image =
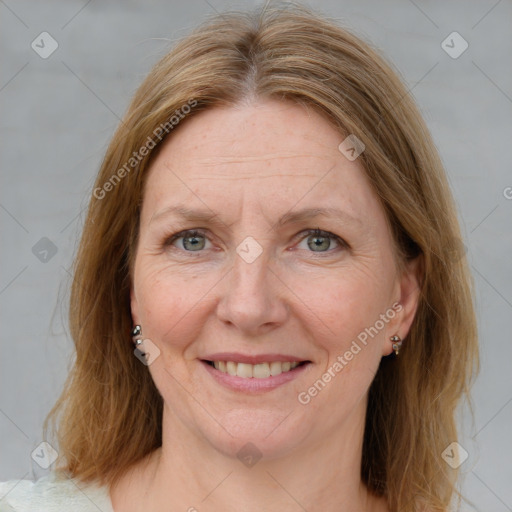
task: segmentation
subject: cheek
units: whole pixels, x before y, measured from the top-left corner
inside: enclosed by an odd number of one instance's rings
[[[167,345],[167,348],[177,348],[186,344],[193,334],[195,328],[199,333],[200,323],[194,320],[204,307],[204,297],[208,290],[212,288],[215,281],[205,276],[193,275],[165,265],[155,264],[141,260],[141,264],[135,276],[135,285],[137,302],[143,329],[143,334],[151,339],[160,346]]]
[[[387,303],[388,283],[369,273],[353,271],[343,275],[339,275],[337,280],[326,279],[315,288],[314,294],[310,293],[308,304],[316,305],[312,309],[316,314],[307,327],[314,339],[317,346],[325,355],[321,363],[309,381],[310,386],[302,391],[310,397],[317,414],[322,414],[322,410],[330,410],[325,422],[324,428],[338,428],[339,422],[353,410],[366,394],[378,368],[382,352],[382,342],[386,334],[386,325],[376,331],[370,329],[392,305]]]
[[[372,380],[382,356],[382,347],[388,333],[388,323],[382,320],[382,314],[389,323],[395,312],[391,310],[392,270],[377,260],[367,260],[364,265],[354,265],[330,276],[315,280],[314,286],[302,287],[297,294],[306,297],[306,289],[310,290],[303,311],[305,316],[308,307],[315,313],[314,317],[309,312],[310,323],[304,326],[310,333],[318,348],[324,352],[323,362],[318,370],[322,375],[328,371],[337,376],[331,379],[337,382],[330,391],[338,395],[338,390],[350,391],[356,395],[365,390]],[[386,316],[386,312],[393,314]],[[326,375],[327,380],[332,378]]]
[[[296,279],[296,287],[297,295],[305,298],[304,302],[316,315],[319,326],[319,332],[325,333],[326,337],[330,337],[340,343],[340,341],[355,336],[366,327],[373,325],[380,315],[390,307],[389,300],[392,283],[389,275],[383,278],[379,277],[386,275],[383,270],[376,268],[372,271],[367,268],[363,269],[353,266],[314,281],[307,286]]]

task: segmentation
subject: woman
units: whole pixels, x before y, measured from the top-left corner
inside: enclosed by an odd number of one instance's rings
[[[457,469],[446,463],[442,453],[458,439],[453,413],[477,368],[476,330],[469,274],[461,247],[459,226],[443,167],[421,116],[397,75],[369,45],[305,7],[269,7],[255,14],[222,14],[195,30],[158,63],[142,84],[110,145],[95,184],[75,266],[70,315],[71,332],[76,345],[76,362],[65,389],[44,426],[57,423],[58,459],[51,475],[36,482],[4,482],[2,492],[13,510],[24,510],[27,503],[67,510],[72,499],[74,510],[155,511],[288,510],[447,511],[455,492]]]

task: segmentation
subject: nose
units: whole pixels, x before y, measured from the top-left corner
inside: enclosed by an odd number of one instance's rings
[[[238,329],[246,335],[257,336],[284,324],[288,316],[289,308],[287,301],[287,288],[275,271],[275,266],[271,265],[264,250],[261,255],[253,261],[246,260],[238,254],[235,255],[233,267],[224,280],[224,285],[221,289],[221,298],[217,307],[218,318],[227,325]]]

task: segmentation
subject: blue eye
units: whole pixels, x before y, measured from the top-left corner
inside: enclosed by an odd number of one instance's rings
[[[204,248],[207,239],[205,235],[201,232],[196,230],[190,230],[177,233],[173,235],[167,240],[166,245],[173,245],[176,240],[183,239],[183,248],[188,252],[195,252],[199,251]]]
[[[307,236],[301,241],[306,240],[308,248],[313,252],[318,252],[322,253],[329,252],[330,247],[333,240],[338,244],[338,246],[347,248],[349,246],[341,238],[336,235],[332,233],[321,230],[318,228],[315,229],[307,230]]]
[[[173,245],[178,249],[182,249],[186,252],[200,252],[205,249],[206,243],[209,239],[202,230],[187,230],[176,233],[167,238],[165,242],[164,246]],[[315,228],[301,233],[299,235],[307,234],[301,238],[301,242],[306,239],[308,248],[313,252],[318,253],[332,252],[331,245],[333,240],[341,248],[349,248],[349,246],[345,241],[335,234]],[[177,247],[174,243],[182,238],[182,247]]]

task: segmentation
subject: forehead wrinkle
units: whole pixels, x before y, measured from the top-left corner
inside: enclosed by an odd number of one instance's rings
[[[191,162],[204,166],[212,166],[233,163],[246,163],[271,161],[277,159],[281,160],[311,158],[323,161],[330,159],[327,157],[322,157],[311,154],[302,154],[298,155],[295,153],[291,154],[287,153],[266,153],[265,155],[227,156],[213,156],[202,158],[197,158],[191,159]]]
[[[176,163],[176,159],[163,161],[161,165],[170,171],[175,174],[178,168],[182,167],[192,169],[196,166],[205,168],[218,166],[221,168],[217,170],[217,177],[209,174],[205,177],[197,176],[191,177],[191,179],[215,179],[223,174],[222,166],[233,163],[262,162],[273,159],[273,157],[209,157],[201,159],[197,158],[187,161],[185,165],[181,166]],[[292,173],[282,173],[265,176],[259,173],[253,177],[259,178],[280,177],[317,177],[317,174],[306,173],[300,174],[294,170]],[[297,158],[313,158],[319,160],[323,163],[327,161],[331,169],[336,166],[338,162],[326,156],[322,157],[314,155],[296,155],[285,157],[290,159]],[[302,163],[302,165],[294,168],[298,171],[302,169],[311,170],[312,166],[307,163]],[[245,172],[245,177],[238,176],[226,176],[228,177],[244,179],[252,177]],[[280,169],[273,169],[276,172]]]
[[[263,179],[279,177],[285,177],[298,178],[303,177],[318,178],[318,174],[304,173],[299,173],[299,168],[291,173],[278,172],[280,169],[274,169],[272,174],[262,174],[259,169],[257,174],[251,174],[245,171],[243,175],[237,174],[235,175],[231,174],[229,170],[220,168],[213,174],[207,174],[203,176],[197,173],[198,170],[188,164],[183,168],[191,168],[196,174],[186,178],[190,181],[203,180],[210,180],[231,179],[236,180],[259,179]],[[161,163],[163,167],[171,172],[182,181],[182,180],[177,174],[179,166],[174,160],[171,164],[170,160]],[[307,165],[302,165],[304,169],[310,170],[312,168]],[[322,160],[330,160],[326,158],[322,158]],[[217,164],[211,164],[211,167],[215,166]],[[207,167],[209,166],[202,165],[202,167]],[[235,162],[227,162],[230,163],[237,163]],[[331,168],[336,165],[335,163]]]
[[[220,176],[218,172],[215,176],[210,174],[204,176],[198,175],[200,176],[194,175],[196,176],[190,178],[190,181],[209,180],[211,181],[216,180],[243,180],[262,179],[289,177],[294,178],[307,177],[316,178],[318,175],[310,174],[300,174],[296,173],[290,174],[281,174],[283,173],[266,175],[244,173],[244,175],[221,175]]]

